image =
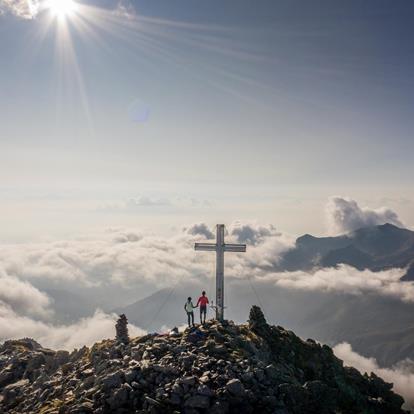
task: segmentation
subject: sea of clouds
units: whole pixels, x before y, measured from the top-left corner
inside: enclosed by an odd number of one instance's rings
[[[198,223],[184,228],[173,237],[166,237],[129,229],[110,229],[100,233],[69,240],[38,243],[16,244],[4,244],[0,246],[0,341],[12,338],[33,337],[45,346],[55,348],[72,349],[114,336],[114,325],[117,315],[106,313],[98,309],[93,315],[68,324],[57,324],[54,318],[54,302],[38,285],[62,287],[75,285],[78,289],[104,285],[111,286],[145,286],[153,291],[179,283],[183,280],[189,281],[212,277],[212,264],[213,258],[211,253],[194,253],[194,241],[214,241],[214,229],[204,223]],[[227,254],[226,259],[226,277],[233,279],[249,278],[259,280],[271,288],[277,286],[292,289],[315,291],[340,292],[355,295],[367,294],[391,297],[407,302],[414,302],[414,282],[399,282],[405,269],[393,269],[381,272],[363,271],[344,265],[334,268],[319,269],[312,272],[278,272],[274,270],[282,254],[295,246],[295,238],[279,231],[272,225],[265,226],[254,222],[247,223],[235,222],[227,228],[226,241],[248,244],[247,254]],[[390,223],[402,225],[396,214],[386,208],[374,210],[359,207],[354,200],[337,197],[329,199],[327,210],[331,232],[351,232],[360,226]],[[336,354],[348,363],[362,370],[370,370],[395,383],[396,390],[410,399],[414,394],[413,375],[402,366],[382,370],[374,360],[359,356],[346,343],[335,347]],[[144,333],[142,328],[130,324],[131,335],[137,335]]]
[[[18,244],[4,244],[0,246],[0,322],[5,328],[8,324],[14,328],[0,330],[0,339],[31,335],[38,338],[45,336],[45,326],[56,328],[53,324],[53,301],[39,286],[57,287],[63,290],[68,287],[80,289],[102,286],[140,287],[148,293],[186,281],[209,279],[213,278],[212,265],[214,259],[211,253],[195,253],[193,246],[196,241],[214,241],[214,228],[202,222],[184,228],[173,237],[166,237],[134,230],[120,229],[110,229],[101,233],[64,241]],[[226,277],[230,279],[257,279],[271,287],[278,286],[291,289],[344,293],[355,295],[370,294],[395,298],[405,302],[414,302],[414,282],[400,282],[405,269],[394,269],[378,272],[367,270],[360,271],[344,264],[336,268],[316,269],[312,271],[279,272],[275,270],[282,254],[295,246],[295,238],[279,231],[272,225],[261,225],[254,222],[248,223],[234,222],[227,228],[226,241],[249,244],[246,254],[226,254]],[[329,221],[335,229],[341,228],[345,232],[353,231],[357,223],[365,225],[382,224],[391,219],[402,226],[397,215],[387,209],[372,210],[361,207],[353,200],[333,196],[329,201],[327,209]],[[98,332],[94,339],[110,334],[102,327],[112,324],[114,316],[99,311],[92,317],[98,320],[103,330],[101,336]],[[66,340],[54,341],[54,345],[68,347]],[[42,334],[36,334],[36,326]],[[32,322],[29,330],[25,327]],[[78,334],[80,343],[83,338]]]

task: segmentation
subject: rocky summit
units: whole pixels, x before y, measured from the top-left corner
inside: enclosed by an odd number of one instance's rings
[[[229,322],[208,321],[204,326],[186,329],[182,334],[176,330],[168,335],[151,334],[137,338],[131,338],[128,343],[109,339],[71,353],[46,349],[32,339],[7,341],[0,348],[0,413],[71,414],[104,413],[188,413],[272,413],[276,414],[305,413],[325,414],[332,413],[381,413],[385,414],[404,413],[402,409],[403,399],[392,391],[392,386],[373,374],[363,375],[353,368],[344,367],[342,361],[335,357],[331,348],[309,339],[304,341],[291,332],[282,328],[268,325],[260,309],[253,306],[248,324],[239,325]]]

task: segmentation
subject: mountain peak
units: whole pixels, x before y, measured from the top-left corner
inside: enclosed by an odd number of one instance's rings
[[[27,349],[18,346],[0,347],[0,411],[11,413],[54,413],[58,414],[91,413],[130,413],[134,412],[169,413],[177,412],[190,413],[287,413],[362,412],[396,414],[405,413],[401,408],[403,399],[391,391],[392,386],[374,375],[361,375],[356,369],[343,367],[342,361],[335,357],[331,348],[311,340],[303,341],[292,332],[282,328],[268,325],[260,308],[254,307],[250,313],[249,324],[237,325],[232,322],[208,321],[205,325],[187,329],[181,333],[175,330],[169,335],[152,334],[132,339],[127,345],[115,340],[107,340],[71,353]]]
[[[388,232],[399,233],[403,233],[409,231],[408,229],[402,228],[390,223],[386,223],[384,224],[376,225],[365,227],[360,228],[356,230],[353,232],[349,233],[350,236],[354,236],[355,234],[362,233],[367,233],[373,231],[373,230],[387,233]]]
[[[386,224],[378,225],[377,227],[385,229],[400,229],[399,227],[390,223],[384,223]]]
[[[353,232],[335,237],[317,237],[307,234],[297,238],[295,247],[285,252],[279,261],[277,270],[281,271],[310,270],[316,267],[329,267],[344,263],[359,269],[369,269],[375,271],[393,268],[405,268],[411,263],[414,256],[414,232],[394,225],[390,223],[380,225],[363,227]]]
[[[299,244],[304,244],[308,242],[310,242],[317,239],[318,238],[314,236],[309,234],[304,234],[296,239],[296,243]]]
[[[405,232],[408,230],[390,223],[384,223],[386,224],[379,225],[376,227],[383,231],[390,232],[390,231],[395,232]]]

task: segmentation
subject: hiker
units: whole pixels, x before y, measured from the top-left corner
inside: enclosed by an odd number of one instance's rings
[[[187,314],[188,320],[188,325],[189,327],[193,326],[194,328],[194,314],[193,309],[197,308],[193,305],[191,297],[188,297],[187,301],[184,306],[184,308]],[[191,320],[191,324],[190,322]]]
[[[209,301],[206,295],[206,292],[204,291],[203,290],[202,295],[198,300],[196,307],[200,306],[200,323],[203,324],[206,322],[207,306],[208,303],[209,305]],[[204,319],[203,317],[204,315]]]

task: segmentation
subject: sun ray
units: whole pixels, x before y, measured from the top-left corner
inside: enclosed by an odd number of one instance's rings
[[[52,16],[62,20],[75,14],[79,6],[74,0],[48,0],[45,7],[49,10]]]
[[[262,56],[249,54],[243,45],[228,44],[227,40],[232,38],[231,33],[232,29],[213,25],[204,25],[152,18],[136,14],[129,16],[117,14],[115,10],[90,5],[74,0],[44,0],[43,12],[39,16],[44,22],[41,38],[53,26],[55,31],[56,64],[57,74],[59,78],[57,110],[61,104],[65,102],[65,96],[72,96],[76,92],[90,130],[94,131],[87,91],[87,80],[84,76],[77,55],[82,44],[98,48],[114,56],[122,54],[136,64],[146,64],[158,68],[160,63],[173,65],[188,72],[188,75],[211,84],[212,73],[221,73],[223,82],[216,81],[213,86],[229,92],[229,86],[223,87],[229,77],[241,83],[252,84],[242,78],[228,73],[225,63],[220,59],[224,56],[228,59],[262,61]],[[189,49],[198,51],[200,58],[204,53],[214,54],[222,61],[210,67],[205,61],[187,53]],[[113,42],[104,41],[105,35],[120,40],[119,47],[113,48]],[[64,116],[63,106],[60,114],[57,118]]]
[[[69,14],[70,20],[62,18],[55,28],[56,33],[55,42],[55,64],[57,65],[58,85],[56,89],[57,94],[56,119],[58,123],[63,119],[64,112],[62,105],[68,92],[72,96],[76,91],[79,95],[81,107],[87,122],[90,135],[94,134],[94,128],[90,108],[86,84],[78,60],[75,47],[71,35],[71,28],[76,28],[77,21],[77,16]],[[72,87],[76,84],[76,88]]]

